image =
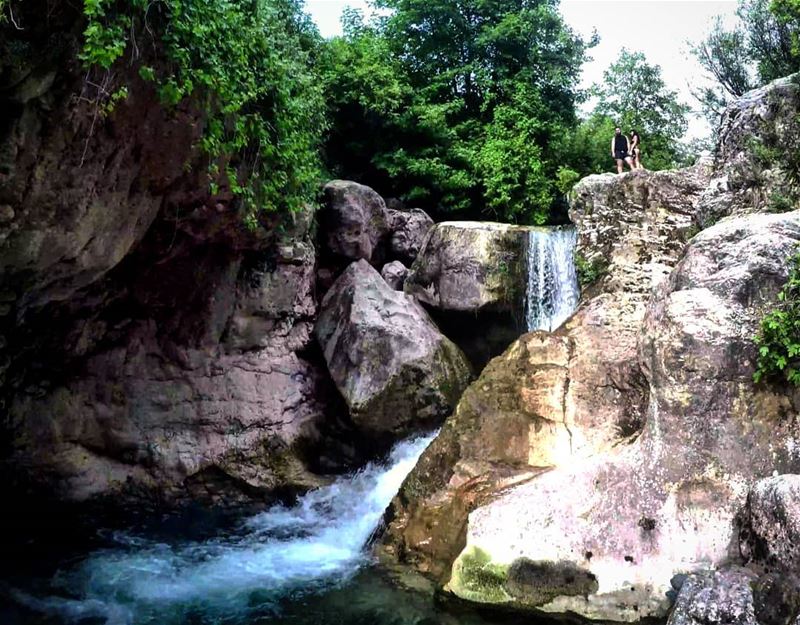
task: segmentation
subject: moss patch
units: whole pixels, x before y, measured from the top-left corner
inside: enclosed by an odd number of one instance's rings
[[[477,547],[472,546],[465,549],[454,564],[450,586],[457,595],[468,600],[484,603],[497,603],[510,601],[512,597],[505,591],[505,584],[508,578],[508,567],[492,563],[490,555]]]
[[[450,587],[460,597],[467,600],[484,603],[504,603],[511,602],[532,607],[543,606],[560,596],[587,596],[597,592],[599,585],[595,576],[589,571],[567,561],[561,562],[535,561],[525,558],[518,558],[510,566],[493,563],[488,553],[471,545],[459,557],[454,564]]]

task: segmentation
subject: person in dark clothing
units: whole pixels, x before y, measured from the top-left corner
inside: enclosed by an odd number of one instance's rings
[[[620,127],[615,127],[615,134],[611,141],[611,155],[616,161],[617,167],[617,171],[619,174],[623,173],[623,162],[627,163],[630,169],[633,170],[634,168],[629,152],[630,148],[627,136],[623,135]]]

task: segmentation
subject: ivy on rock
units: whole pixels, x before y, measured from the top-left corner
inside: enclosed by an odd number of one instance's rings
[[[259,211],[297,211],[314,196],[322,176],[318,147],[326,129],[325,104],[314,70],[314,59],[320,39],[297,0],[84,0],[85,30],[81,59],[87,67],[106,71],[121,63],[138,64],[138,76],[155,84],[164,106],[173,106],[192,97],[207,116],[200,147],[208,157],[211,192],[216,193],[222,183],[243,200],[248,224],[255,225]],[[118,90],[104,97],[111,100]]]
[[[790,259],[790,272],[788,280],[779,294],[777,305],[762,318],[760,330],[756,337],[756,344],[759,350],[754,377],[754,381],[783,379],[796,386],[800,386],[800,251]]]

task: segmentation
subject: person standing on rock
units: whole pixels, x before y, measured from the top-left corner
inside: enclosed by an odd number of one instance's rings
[[[623,173],[623,160],[633,171],[634,167],[629,152],[630,148],[628,138],[621,131],[621,127],[615,127],[615,134],[611,141],[611,155],[616,161],[618,175],[619,174]]]
[[[629,146],[630,144],[630,153],[633,163],[633,169],[643,169],[641,162],[641,153],[640,138],[638,133],[634,128],[630,132]]]

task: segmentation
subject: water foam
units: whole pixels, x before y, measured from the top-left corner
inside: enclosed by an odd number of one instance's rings
[[[399,443],[384,464],[370,464],[357,473],[307,494],[293,506],[276,506],[247,520],[235,536],[180,544],[169,544],[128,535],[118,535],[115,548],[95,552],[73,569],[58,573],[53,584],[74,597],[38,599],[20,595],[16,599],[34,610],[50,613],[57,612],[67,622],[76,622],[89,615],[105,617],[107,625],[134,625],[197,622],[242,623],[251,613],[266,614],[286,595],[313,591],[348,578],[370,561],[364,546],[380,522],[385,508],[432,439],[432,434]]]

